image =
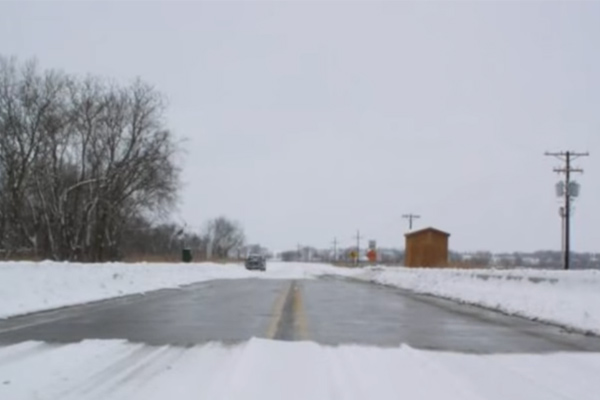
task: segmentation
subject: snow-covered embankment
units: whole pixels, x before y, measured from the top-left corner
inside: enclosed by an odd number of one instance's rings
[[[582,331],[600,334],[600,271],[545,271],[526,269],[502,270],[409,268],[369,267],[360,275],[361,279],[402,288],[420,293],[429,294],[498,310],[511,314],[552,323]]]

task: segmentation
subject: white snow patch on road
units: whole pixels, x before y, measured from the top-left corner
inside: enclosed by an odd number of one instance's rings
[[[365,269],[359,275],[360,279],[407,289],[415,292],[434,295],[502,311],[507,313],[544,321],[584,331],[600,334],[600,271],[558,271],[522,269],[510,270],[454,269],[375,267]]]
[[[556,400],[560,399],[595,400],[600,392],[600,354],[580,353],[560,353],[541,355],[474,355],[421,351],[405,346],[389,349],[354,346],[327,347],[307,342],[282,342],[254,339],[231,348],[217,343],[188,348],[153,347],[116,340],[104,341],[93,340],[74,344],[58,345],[30,342],[0,348],[0,398],[14,400],[89,400],[93,399],[114,400],[210,399],[215,400],[363,400],[409,399],[432,400]]]
[[[166,288],[173,288],[188,284],[217,279],[257,278],[262,279],[300,279],[311,278],[325,274],[345,274],[329,265],[292,263],[268,263],[266,272],[248,271],[240,264],[215,264],[211,263],[189,264],[129,264],[121,263],[87,264],[47,262],[0,262],[0,318],[55,308]]]

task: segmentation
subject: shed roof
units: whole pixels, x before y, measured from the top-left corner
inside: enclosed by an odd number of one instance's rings
[[[428,227],[423,229],[411,232],[405,234],[406,237],[410,237],[419,235],[428,232],[434,232],[438,234],[444,235],[448,237],[452,235],[448,233],[432,227]]]

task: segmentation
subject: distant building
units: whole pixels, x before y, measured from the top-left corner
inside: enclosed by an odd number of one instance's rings
[[[450,234],[434,228],[428,228],[412,232],[406,234],[405,257],[405,266],[412,267],[442,267],[448,265],[448,245]]]

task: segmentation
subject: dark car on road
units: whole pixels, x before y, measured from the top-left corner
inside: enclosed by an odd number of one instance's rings
[[[246,269],[251,270],[256,270],[265,271],[266,269],[266,260],[264,256],[257,254],[252,254],[247,257],[245,261],[245,265]]]

